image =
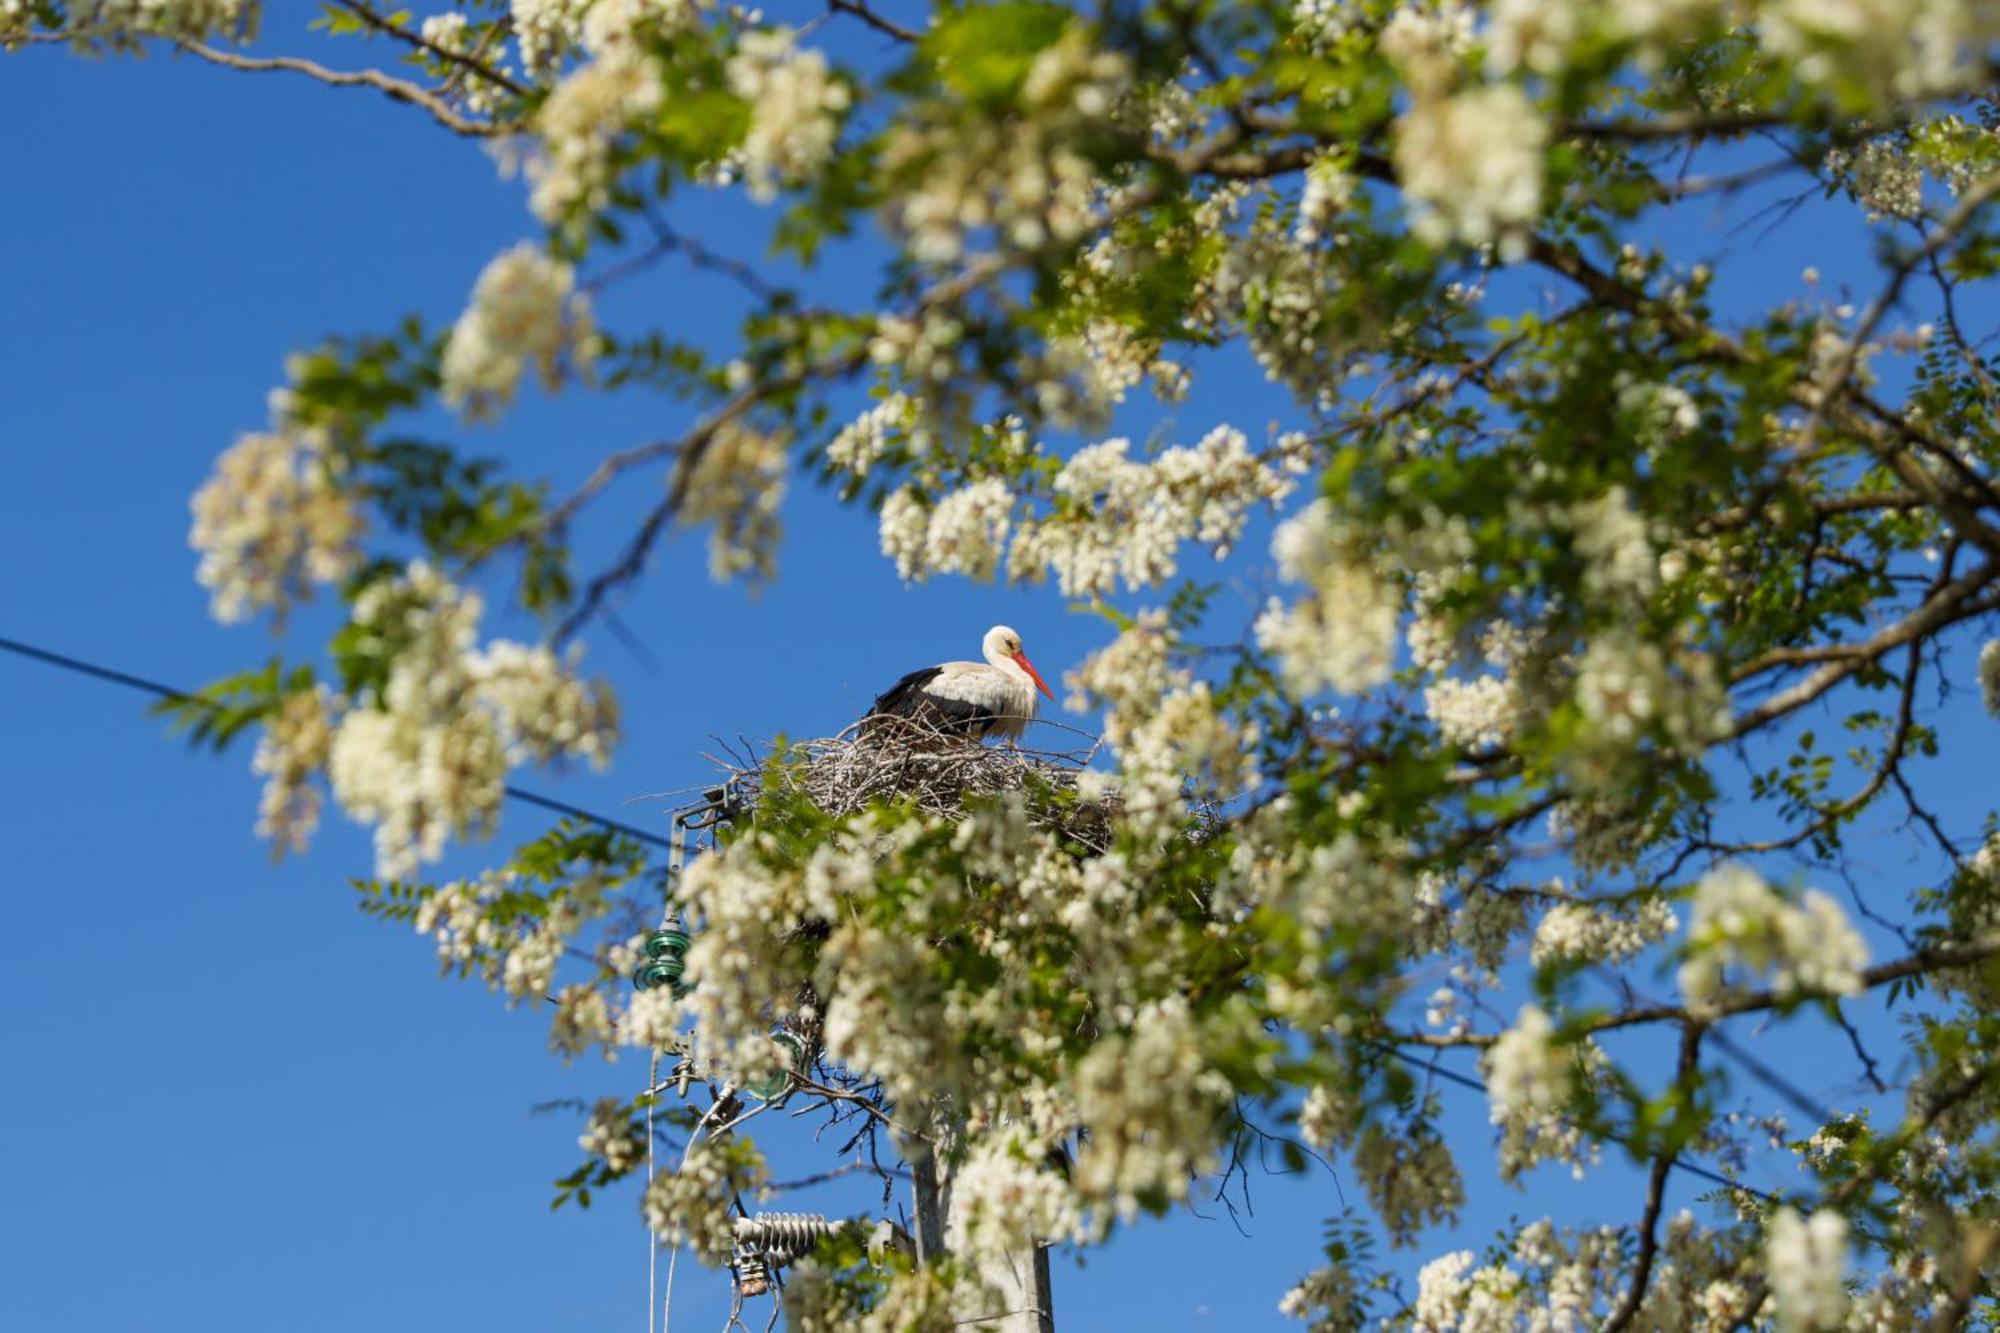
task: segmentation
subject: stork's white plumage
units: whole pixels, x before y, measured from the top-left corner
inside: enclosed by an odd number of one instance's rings
[[[890,717],[903,718],[930,728],[984,739],[995,737],[1016,741],[1037,710],[1036,692],[1055,698],[1023,651],[1020,636],[1008,626],[995,626],[987,632],[981,645],[985,662],[955,661],[921,669],[904,676],[875,700],[864,720]],[[877,728],[865,727],[864,734]]]

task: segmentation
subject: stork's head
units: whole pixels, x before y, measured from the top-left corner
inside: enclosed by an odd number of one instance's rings
[[[983,654],[988,662],[996,666],[1011,662],[1022,670],[1043,694],[1053,700],[1055,696],[1026,656],[1020,636],[1010,627],[998,625],[987,631],[982,644]]]

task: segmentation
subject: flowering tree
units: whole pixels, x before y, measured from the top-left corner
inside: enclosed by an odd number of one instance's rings
[[[1268,1126],[1343,1157],[1367,1196],[1283,1305],[1320,1328],[1946,1328],[1992,1321],[2000,853],[1990,811],[1947,815],[1921,761],[1944,746],[1935,709],[1973,682],[2000,713],[1999,400],[1977,286],[2000,262],[2000,8],[1981,0],[1493,0],[948,4],[908,22],[848,0],[778,21],[693,0],[477,0],[423,18],[335,0],[323,26],[392,65],[355,69],[254,49],[255,0],[0,0],[0,42],[118,53],[152,47],[383,92],[524,173],[535,236],[491,260],[454,327],[354,337],[293,358],[265,429],[236,441],[194,500],[193,543],[219,620],[272,616],[325,589],[347,609],[324,660],[220,681],[189,716],[218,741],[256,728],[262,831],[282,851],[312,836],[323,791],[375,831],[379,900],[511,998],[550,996],[558,1050],[684,1042],[740,1083],[770,1076],[773,1022],[812,1027],[838,1080],[810,1086],[955,1175],[951,1247],[973,1263],[873,1267],[830,1243],[790,1289],[796,1326],[948,1327],[989,1254],[1033,1239],[1089,1244],[1173,1204]],[[1104,846],[1085,849],[1018,797],[941,814],[891,800],[839,815],[802,800],[768,805],[672,889],[696,930],[681,989],[628,987],[659,889],[630,839],[564,828],[471,882],[420,883],[448,842],[489,829],[512,765],[611,754],[618,710],[573,649],[675,525],[702,526],[717,579],[772,577],[785,486],[806,471],[879,511],[881,549],[903,575],[1046,583],[1115,620],[1117,636],[1069,680],[1116,760],[1065,800],[1119,799]],[[1535,1221],[1487,1250],[1433,1256],[1407,1285],[1379,1257],[1452,1221],[1468,1190],[1421,1062],[1456,1047],[1478,1053],[1504,1179],[1556,1161],[1588,1179],[1608,1147],[1642,1164],[1642,1187],[1595,1230]],[[689,406],[675,436],[610,455],[568,496],[396,428],[434,402],[475,420],[506,413],[530,371],[546,386],[668,395]],[[1747,220],[1819,195],[1850,211],[1874,258],[1845,272],[1729,281],[1701,262],[1690,215]],[[719,271],[755,303],[725,360],[661,328],[600,329],[590,296],[635,267],[668,259]],[[873,300],[837,306],[676,231],[665,204],[737,188],[771,211],[775,243],[802,266],[875,264]],[[646,1190],[648,1215],[710,1262],[728,1257],[732,1206],[766,1175],[749,1135],[703,1139]],[[1746,1021],[1851,1034],[1872,1113],[1826,1112],[1795,1137],[1774,1112],[1816,1100],[1742,1049]],[[1141,402],[1179,403],[1210,364],[1245,353],[1264,371],[1270,399],[1191,445],[1102,437]],[[1802,1183],[1785,1198],[1726,1186],[1705,1217],[1663,1206],[1676,1172],[1737,1167],[1764,1138],[1792,1141]],[[1850,840],[1900,820],[1922,849],[1904,872],[1852,880],[1848,902],[1799,882],[1780,857],[1843,876]],[[603,493],[636,483],[658,497],[608,568],[574,570],[569,545]],[[592,1121],[579,1191],[638,1168],[642,1103],[607,1098]],[[1233,623],[1199,573],[1266,561],[1237,547],[1270,513],[1276,596]],[[481,587],[542,617],[544,644],[486,639]],[[1901,1002],[1900,1049],[1879,1061],[1857,1025]],[[878,55],[839,65],[825,51],[848,29]],[[1957,746],[1990,755],[2000,732],[1965,729]],[[1849,907],[1897,951],[1877,961]],[[1723,1112],[1747,1088],[1772,1114]]]

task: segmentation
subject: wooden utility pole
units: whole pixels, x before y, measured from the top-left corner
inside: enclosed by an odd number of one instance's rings
[[[964,1318],[965,1326],[997,1333],[1055,1333],[1048,1247],[1025,1235],[1016,1246],[982,1261],[977,1272],[982,1289],[968,1295]],[[919,1264],[928,1265],[946,1253],[945,1240],[952,1213],[951,1179],[943,1158],[948,1151],[956,1129],[941,1115],[936,1122],[934,1145],[918,1145],[917,1150],[906,1155],[911,1163]]]

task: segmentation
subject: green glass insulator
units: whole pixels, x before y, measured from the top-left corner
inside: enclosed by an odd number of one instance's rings
[[[745,1084],[745,1091],[762,1100],[773,1100],[781,1095],[789,1088],[790,1076],[787,1071],[779,1071]]]
[[[765,1101],[778,1100],[788,1093],[796,1080],[807,1073],[810,1063],[810,1048],[805,1038],[784,1028],[772,1033],[771,1039],[783,1063],[780,1069],[756,1081],[745,1085],[745,1091]]]
[[[643,947],[646,955],[651,959],[678,958],[685,954],[690,942],[690,936],[684,931],[676,929],[663,929],[652,932],[646,940]]]
[[[809,1072],[811,1055],[810,1045],[804,1037],[787,1029],[781,1028],[772,1034],[772,1039],[785,1055],[785,1064],[789,1074],[795,1077],[803,1077]]]
[[[643,964],[634,972],[632,980],[636,989],[646,991],[665,985],[677,986],[682,972],[682,967],[678,959],[656,959]]]

